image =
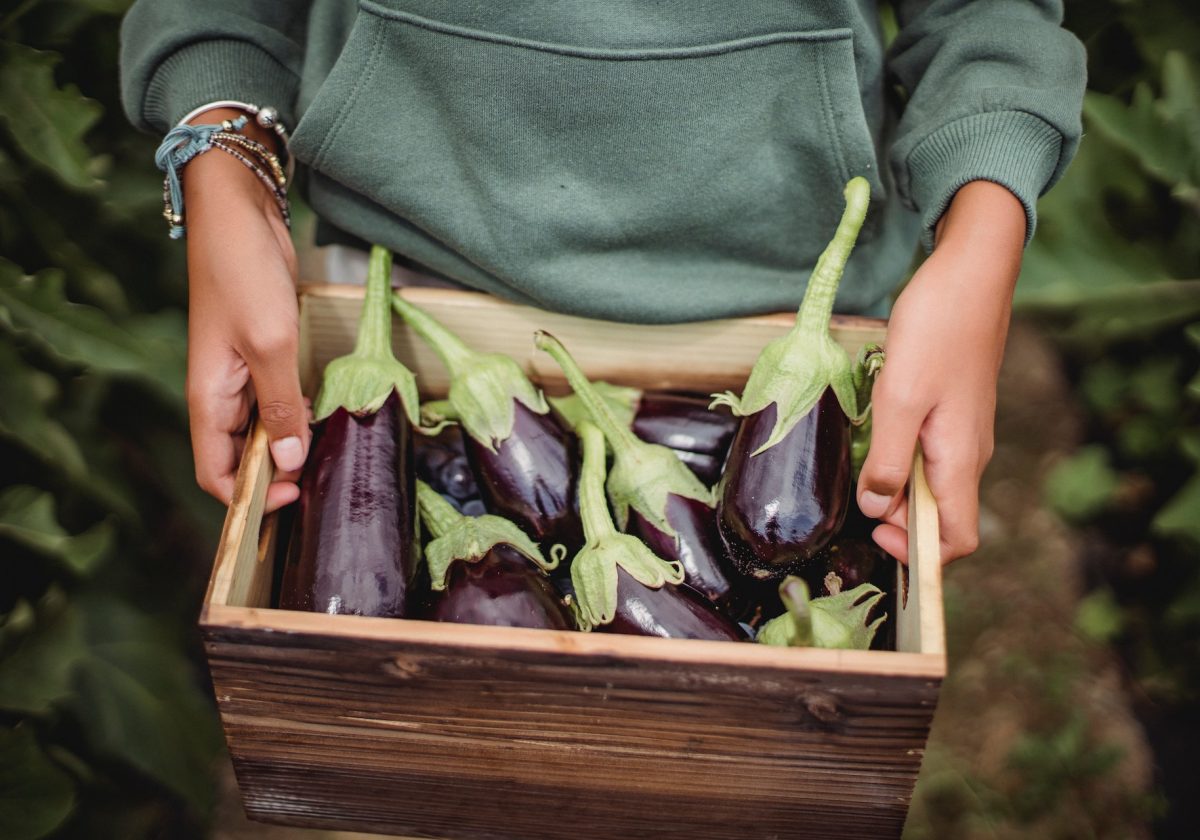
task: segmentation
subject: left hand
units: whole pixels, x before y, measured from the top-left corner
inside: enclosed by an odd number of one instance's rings
[[[936,247],[901,293],[892,312],[886,343],[886,362],[872,393],[872,443],[858,482],[858,504],[865,515],[883,520],[872,535],[881,548],[905,563],[908,558],[906,487],[917,442],[924,452],[926,477],[938,505],[942,562],[948,562],[973,552],[978,544],[979,483],[992,453],[997,381],[1011,312],[1011,303],[1023,253],[1026,219],[1022,205],[1007,189],[991,182],[973,181],[959,189],[938,225]]]

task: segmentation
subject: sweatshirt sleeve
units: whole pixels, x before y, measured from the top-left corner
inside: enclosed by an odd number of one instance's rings
[[[295,126],[295,102],[298,88],[309,0],[137,0],[122,23],[120,61],[122,103],[130,120],[141,129],[163,132],[196,107],[215,101],[230,100],[275,107],[286,125]]]
[[[1062,27],[1061,0],[902,0],[897,5],[900,30],[888,54],[889,73],[907,98],[889,159],[902,199],[922,216],[924,246],[931,249],[933,229],[957,190],[971,180],[989,180],[1005,186],[1022,202],[1027,216],[1026,243],[1032,237],[1036,220],[1036,200],[1055,183],[1071,160],[1081,135],[1081,109],[1086,77],[1085,54],[1081,43]]]

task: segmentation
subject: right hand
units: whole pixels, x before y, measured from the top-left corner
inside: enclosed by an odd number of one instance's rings
[[[311,440],[306,402],[301,393],[298,371],[299,320],[296,293],[297,260],[290,234],[271,195],[252,172],[226,152],[215,149],[194,158],[184,170],[189,286],[188,370],[186,391],[197,480],[201,488],[228,506],[233,496],[236,473],[255,401],[267,432],[276,472],[267,492],[266,512],[273,511],[299,498],[298,480]],[[240,112],[220,108],[200,114],[193,122],[210,123],[238,116]],[[243,132],[273,147],[276,138],[250,121]]]

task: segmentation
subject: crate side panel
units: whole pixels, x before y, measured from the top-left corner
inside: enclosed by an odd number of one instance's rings
[[[935,679],[672,662],[413,644],[209,627],[207,648],[219,705],[247,810],[254,817],[279,822],[451,838],[513,837],[575,840],[585,825],[595,839],[641,836],[700,838],[899,835],[923,751],[939,685]]]

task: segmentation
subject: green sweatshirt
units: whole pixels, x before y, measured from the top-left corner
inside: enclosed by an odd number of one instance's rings
[[[324,221],[360,240],[380,243],[436,273],[508,298],[566,312],[637,322],[671,322],[790,309],[798,305],[809,271],[837,224],[845,181],[862,174],[872,185],[873,205],[837,300],[839,312],[880,312],[957,188],[975,178],[1002,183],[1023,202],[1033,234],[1036,199],[1062,174],[1078,142],[1085,73],[1083,48],[1061,25],[1060,0],[898,0],[899,33],[886,52],[876,3],[850,0],[479,0],[449,3],[444,0],[138,0],[124,22],[121,61],[124,104],[135,125],[161,133],[198,105],[225,99],[275,106],[292,131],[291,150],[303,168],[307,199]]]

